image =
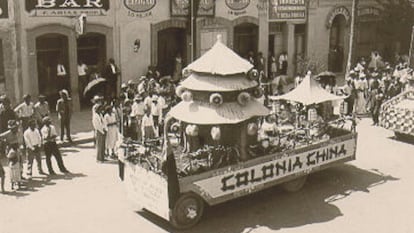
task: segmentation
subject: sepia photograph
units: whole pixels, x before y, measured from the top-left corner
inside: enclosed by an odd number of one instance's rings
[[[414,0],[0,0],[0,233],[344,233],[414,233],[414,123]]]

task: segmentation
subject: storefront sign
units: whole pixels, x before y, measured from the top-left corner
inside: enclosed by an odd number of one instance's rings
[[[363,17],[365,16],[372,17],[372,16],[376,17],[380,16],[381,12],[381,10],[377,8],[373,7],[365,7],[358,9],[358,11],[357,12],[359,17]]]
[[[170,12],[172,17],[184,17],[188,16],[189,12],[190,0],[170,0]],[[198,16],[214,16],[215,14],[215,0],[199,0],[200,2],[199,8],[198,11]]]
[[[250,0],[226,0],[225,2],[228,8],[229,8],[228,13],[232,15],[237,15],[235,16],[241,15],[247,13],[245,9],[249,6],[250,2]]]
[[[38,16],[51,17],[58,16],[56,17],[69,16],[78,16],[81,14],[85,14],[89,16],[97,16],[106,15],[109,8],[109,0],[26,0],[26,11],[30,13],[30,16]]]
[[[326,25],[327,28],[331,28],[332,26],[332,24],[336,16],[341,15],[345,17],[346,23],[348,26],[351,16],[351,15],[347,8],[343,6],[341,6],[333,9],[328,15]]]
[[[125,168],[125,172],[124,181],[126,189],[128,196],[135,204],[152,212],[169,221],[169,210],[168,191],[168,187],[167,180],[160,176],[152,172],[146,170],[138,165],[131,164],[127,162]]]
[[[346,141],[327,145],[327,146],[321,148],[279,159],[260,164],[250,167],[223,174],[195,182],[201,191],[208,198],[218,198],[223,196],[240,192],[248,192],[253,191],[256,187],[260,187],[265,184],[290,175],[306,172],[309,172],[319,167],[342,159],[351,157],[355,155],[355,139],[351,139]]]
[[[306,19],[306,1],[304,0],[269,0],[269,21],[305,21]]]
[[[130,10],[134,12],[140,12],[138,13],[150,11],[156,4],[156,0],[124,0],[124,5]]]
[[[154,8],[156,4],[156,0],[124,0],[124,4],[127,9],[128,7],[128,16],[133,17],[137,17],[142,18],[147,17],[152,15],[152,13],[151,9],[153,9]]]
[[[8,0],[0,0],[0,18],[8,18]]]

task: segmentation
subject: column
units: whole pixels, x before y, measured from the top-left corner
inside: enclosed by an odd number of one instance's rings
[[[259,13],[259,27],[258,48],[258,52],[262,52],[263,56],[265,60],[265,73],[267,76],[267,66],[268,60],[267,62],[268,57],[269,43],[269,33],[268,10],[268,5],[267,1],[260,0],[257,6]]]
[[[73,32],[68,36],[69,64],[70,81],[71,89],[71,93],[70,93],[72,101],[73,107],[73,111],[80,111],[80,106],[79,91],[78,78],[77,63],[78,65],[77,58],[77,43],[76,39],[75,32]]]
[[[295,25],[292,23],[287,23],[286,28],[287,47],[288,59],[288,72],[287,70],[288,77],[294,77],[295,67],[296,66],[295,61],[295,39],[294,35]]]

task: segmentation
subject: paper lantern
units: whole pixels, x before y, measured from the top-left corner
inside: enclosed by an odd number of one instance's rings
[[[193,100],[193,97],[191,92],[186,90],[181,96],[181,99],[186,102],[189,102]]]
[[[221,131],[219,127],[217,125],[216,127],[212,127],[211,130],[211,135],[212,139],[216,141],[220,140],[221,136]]]
[[[316,121],[318,116],[317,113],[316,109],[314,108],[310,108],[308,111],[308,121]]]
[[[253,136],[257,134],[258,129],[258,125],[255,123],[249,123],[247,126],[247,134],[251,136]]]
[[[254,89],[252,93],[253,97],[256,98],[260,98],[262,97],[264,93],[262,88],[258,87]]]
[[[185,131],[187,135],[192,136],[198,136],[199,131],[198,126],[194,125],[189,125],[187,126]]]
[[[259,72],[255,69],[251,69],[253,70],[249,71],[248,76],[249,79],[254,81],[258,80],[259,76]]]
[[[181,85],[177,87],[175,91],[176,95],[181,98],[183,93],[187,90],[182,86]]]
[[[211,104],[218,106],[222,104],[223,104],[223,98],[221,94],[217,93],[214,93],[210,95],[210,99],[209,100]]]
[[[238,103],[243,106],[247,105],[247,104],[250,100],[250,94],[246,92],[242,92],[238,95],[237,99]]]
[[[341,114],[343,115],[348,114],[348,103],[344,101],[342,103],[341,101],[340,108],[340,114]]]
[[[170,131],[174,133],[178,133],[180,129],[180,124],[177,122],[176,122],[172,124],[170,128]]]

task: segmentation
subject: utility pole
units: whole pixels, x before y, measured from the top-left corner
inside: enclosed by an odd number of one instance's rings
[[[353,0],[352,5],[351,21],[350,30],[349,49],[347,60],[346,71],[345,76],[348,76],[350,72],[352,65],[352,60],[354,49],[355,34],[356,28],[355,30],[357,19],[356,21],[357,15],[357,9],[359,4],[359,0]]]
[[[190,45],[191,50],[190,57],[191,62],[195,60],[196,54],[196,48],[197,50],[196,44],[197,40],[196,42],[197,36],[196,38],[197,28],[197,20],[199,4],[200,4],[200,0],[190,0],[189,10],[190,30],[190,36],[191,40]]]

